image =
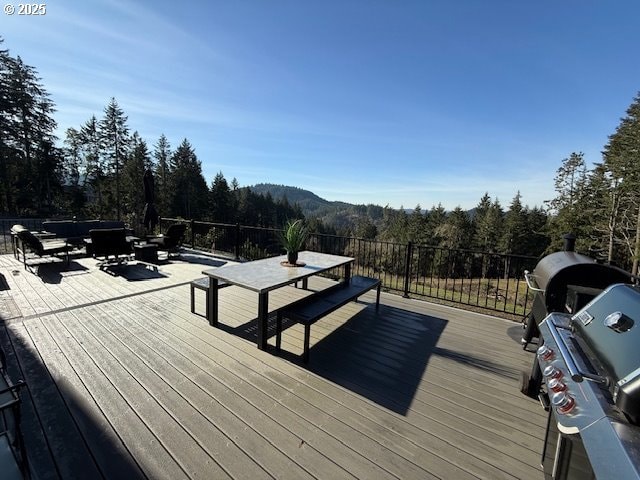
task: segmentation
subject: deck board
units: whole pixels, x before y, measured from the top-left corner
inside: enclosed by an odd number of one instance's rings
[[[311,330],[311,362],[301,364],[303,330],[298,324],[284,330],[282,356],[258,350],[253,340],[258,294],[233,286],[220,291],[220,328],[212,328],[202,316],[190,313],[188,282],[202,276],[201,271],[223,263],[217,259],[183,255],[183,259],[160,264],[157,270],[136,263],[108,272],[97,270],[95,260],[75,258],[67,270],[60,264],[40,263],[37,274],[26,271],[11,255],[0,256],[0,271],[8,287],[0,292],[1,340],[15,377],[25,378],[29,386],[23,398],[25,437],[32,466],[39,478],[363,478],[542,479],[539,461],[546,416],[538,404],[519,393],[519,374],[529,370],[533,355],[522,351],[516,338],[518,326],[501,319],[383,293],[379,313],[371,305],[376,298],[371,292],[315,323]],[[270,312],[311,292],[286,286],[270,294]],[[329,280],[311,278],[310,289],[327,288]],[[204,295],[197,291],[196,312],[204,312]]]

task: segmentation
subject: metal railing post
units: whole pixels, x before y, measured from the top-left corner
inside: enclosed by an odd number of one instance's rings
[[[405,260],[404,284],[403,298],[409,298],[410,276],[410,267],[413,254],[413,242],[408,242],[407,247],[407,254]]]
[[[236,222],[235,229],[235,260],[239,262],[240,256],[240,224]]]

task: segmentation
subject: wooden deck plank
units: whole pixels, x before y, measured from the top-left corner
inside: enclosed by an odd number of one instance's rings
[[[30,438],[29,432],[33,432],[38,437],[40,432],[44,432],[47,448],[47,452],[39,452],[35,457],[51,455],[55,460],[55,470],[62,477],[72,477],[76,475],[87,478],[100,478],[101,474],[90,451],[80,435],[77,425],[69,412],[57,385],[51,378],[47,369],[33,345],[33,342],[24,324],[11,326],[12,343],[18,355],[24,377],[29,389],[29,393],[34,405],[37,416],[25,424],[25,433]],[[74,445],[74,449],[68,449],[65,445]],[[45,457],[44,462],[50,463]]]
[[[62,436],[52,414],[66,410],[69,442],[82,445],[99,476],[119,479],[118,469],[131,469],[127,477],[170,478],[431,478],[542,478],[539,462],[545,415],[537,403],[519,394],[519,371],[528,371],[533,357],[520,349],[518,324],[384,293],[378,314],[370,305],[376,296],[368,294],[318,321],[312,328],[311,364],[304,366],[294,356],[302,352],[302,329],[295,325],[284,332],[282,357],[258,350],[250,337],[257,313],[257,294],[233,286],[219,292],[221,328],[212,328],[202,316],[190,314],[188,283],[216,261],[203,266],[190,259],[161,264],[157,272],[140,265],[126,267],[113,275],[97,270],[94,259],[76,259],[67,271],[59,265],[41,265],[37,276],[24,270],[12,256],[1,256],[0,269],[7,286],[0,293],[0,314],[7,330],[2,343],[16,349],[15,359],[33,383],[48,376],[49,387],[38,390],[33,402],[26,395],[25,414],[38,417],[41,433],[28,440],[49,470],[42,478],[72,478],[65,455],[57,446]],[[270,312],[310,292],[287,286],[270,294]],[[311,289],[327,288],[331,281],[312,277]],[[43,400],[53,395],[59,408],[43,408]],[[197,311],[204,311],[204,295],[197,295]]]
[[[113,384],[99,367],[87,353],[84,346],[78,342],[74,338],[67,330],[62,322],[57,317],[49,318],[51,325],[48,331],[57,342],[65,344],[65,353],[81,380],[86,392],[95,403],[97,408],[104,414],[116,431],[118,436],[127,449],[134,457],[148,478],[161,477],[168,474],[173,478],[187,478],[187,475],[143,420],[137,413],[135,409],[120,392],[122,386]],[[113,439],[114,444],[118,441]]]
[[[279,472],[285,472],[292,478],[299,478],[307,473],[283,455],[279,455],[274,443],[266,441],[248,419],[259,418],[261,412],[253,410],[243,418],[230,412],[226,406],[234,404],[240,400],[232,395],[222,401],[210,394],[221,386],[213,385],[207,393],[202,384],[203,376],[191,377],[178,370],[173,362],[164,357],[145,342],[142,329],[131,320],[120,326],[116,334],[113,326],[105,328],[101,325],[105,316],[112,313],[103,306],[92,308],[95,322],[82,322],[87,330],[126,365],[152,396],[176,417],[197,442],[206,447],[233,477],[257,478],[265,475],[265,471],[275,478]],[[245,431],[240,444],[237,439],[237,431]],[[165,352],[170,348],[167,344],[160,349]],[[255,463],[247,462],[247,458],[253,458]],[[258,423],[259,428],[268,428]]]
[[[213,478],[233,478],[215,461],[215,454],[209,448],[195,442],[189,432],[163,403],[148,390],[148,386],[144,379],[137,377],[144,375],[143,371],[133,371],[129,369],[122,359],[117,356],[123,352],[112,352],[102,346],[99,340],[84,328],[69,328],[64,321],[59,325],[64,328],[82,348],[110,383],[117,386],[120,395],[124,397],[129,406],[153,434],[185,473],[192,478],[207,478],[203,475],[191,477],[193,470],[200,465],[206,465]],[[90,321],[88,311],[84,321]],[[71,314],[75,318],[77,311]]]
[[[349,418],[352,422],[354,418],[353,414],[353,410],[350,410],[343,418]],[[416,434],[418,436],[430,435],[429,430],[430,429],[426,429]],[[318,396],[318,392],[309,391],[308,399],[314,398]],[[188,344],[193,342],[193,339],[188,339],[184,342]],[[370,432],[375,431],[376,427],[368,427]],[[496,472],[492,471],[490,476],[496,478]],[[402,443],[402,439],[394,439],[394,442]],[[450,449],[451,443],[446,445],[446,449]],[[368,416],[362,416],[362,418],[368,418]],[[255,364],[252,368],[255,369],[256,368]],[[302,385],[298,383],[298,388]],[[452,472],[450,471],[447,473],[452,474]],[[382,439],[383,444],[385,439]],[[460,440],[458,437],[456,440]],[[377,441],[381,441],[379,438]],[[393,445],[397,445],[396,443]]]
[[[72,365],[66,353],[69,349],[66,344],[67,338],[63,336],[64,347],[50,334],[57,328],[56,322],[50,322],[49,316],[44,319],[35,319],[23,324],[55,382],[70,412],[100,471],[106,478],[126,478],[130,479],[145,478],[135,459],[127,449],[107,418],[91,396],[78,372],[79,366]],[[105,391],[101,390],[100,397],[105,398]],[[113,404],[113,397],[108,402]]]
[[[318,424],[327,418],[321,414],[318,418],[306,417],[299,412],[294,411],[297,416],[297,420],[290,423],[296,426],[296,441],[290,445],[295,449],[302,444],[314,446],[325,449],[323,445],[335,438],[323,434],[323,438],[316,442],[313,438],[323,431],[318,429]],[[354,452],[344,444],[331,453],[333,461],[340,463],[340,457],[348,457],[345,461],[350,468],[351,472],[360,478],[368,478],[372,475],[379,476],[383,470],[376,468],[372,470],[362,468],[366,462],[366,457],[355,455],[356,462],[352,457]],[[232,359],[232,365],[226,365],[227,372],[233,372],[226,381],[229,388],[238,389],[239,374],[249,375],[254,383],[257,380],[255,370]],[[223,371],[218,371],[222,359],[228,355],[220,350],[211,350],[206,343],[200,352],[199,365],[201,369],[206,369],[215,357],[216,377],[223,375]],[[283,401],[289,394],[288,390],[281,390],[279,395],[276,389],[276,395],[267,400],[267,404],[279,405],[274,414],[275,418],[280,418],[283,412]],[[190,343],[185,342],[179,346],[182,351],[191,349]],[[271,391],[276,387],[270,380],[267,387],[262,391]],[[197,352],[193,351],[187,356],[194,362],[194,357],[198,357]],[[305,427],[304,423],[310,423],[305,435],[300,429]],[[178,338],[174,337],[166,344],[178,342]],[[241,357],[241,350],[233,358]],[[154,321],[149,317],[147,321]],[[190,337],[190,341],[197,340]]]

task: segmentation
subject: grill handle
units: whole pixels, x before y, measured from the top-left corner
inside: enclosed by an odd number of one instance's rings
[[[557,328],[550,317],[546,323],[552,337],[557,346],[559,353],[565,362],[571,379],[576,382],[581,382],[585,379],[597,383],[602,384],[608,387],[609,383],[609,379],[606,377],[581,371],[577,365],[573,356],[559,333],[558,333]]]
[[[527,285],[530,290],[538,292],[544,292],[544,290],[539,288],[538,287],[533,285],[532,281],[535,282],[535,276],[531,274],[528,270],[524,270],[524,277]]]

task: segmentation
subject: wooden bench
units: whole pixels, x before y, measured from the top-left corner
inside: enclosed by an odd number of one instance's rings
[[[206,296],[205,299],[206,310],[205,311],[205,318],[209,318],[209,277],[203,277],[190,282],[191,313],[195,313],[195,289],[198,289],[204,291]],[[219,280],[218,283],[218,290],[231,285],[223,281]]]
[[[379,309],[381,282],[377,279],[360,276],[354,276],[347,282],[340,283],[284,307],[277,312],[276,327],[276,349],[281,350],[282,319],[285,317],[298,323],[302,323],[305,327],[303,359],[304,363],[308,363],[309,354],[310,332],[311,325],[320,319],[364,294],[373,288],[377,288],[376,303],[376,310]]]

